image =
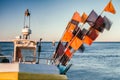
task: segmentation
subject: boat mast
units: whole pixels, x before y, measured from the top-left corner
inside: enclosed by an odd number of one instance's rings
[[[24,39],[28,39],[29,38],[30,39],[31,30],[30,27],[30,13],[28,9],[27,9],[24,14],[24,26],[22,30],[23,38]]]

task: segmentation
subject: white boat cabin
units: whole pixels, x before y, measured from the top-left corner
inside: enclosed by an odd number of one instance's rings
[[[37,42],[35,41],[23,39],[18,39],[14,40],[14,51],[13,58],[13,62],[30,62],[35,63],[36,61],[36,46]]]

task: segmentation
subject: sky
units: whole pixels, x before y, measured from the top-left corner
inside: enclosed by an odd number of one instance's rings
[[[68,23],[71,19],[75,11],[79,12],[80,16],[84,12],[89,15],[90,12],[94,9],[97,14],[99,15],[107,4],[108,4],[109,0],[0,0],[0,41],[7,40],[12,40],[16,38],[14,37],[21,35],[21,31],[24,25],[24,13],[26,9],[30,9],[29,10],[31,14],[31,26],[30,26],[32,30],[31,39],[34,40],[39,40],[39,38],[42,38],[44,42],[45,41],[51,41],[56,40],[54,41],[59,41]],[[96,40],[97,41],[120,41],[120,0],[112,0],[112,2],[116,11],[116,14],[113,14],[106,12],[103,13],[102,16],[107,16],[112,22],[113,23],[111,27],[110,31],[106,31],[106,30],[102,33],[99,36]]]

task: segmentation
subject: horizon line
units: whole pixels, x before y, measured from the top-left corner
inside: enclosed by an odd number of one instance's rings
[[[0,40],[0,42],[13,42],[15,40]],[[97,42],[120,42],[120,41],[95,41],[92,43]],[[43,39],[42,42],[52,42],[54,41],[46,40],[44,41]],[[38,40],[33,40],[38,42],[40,41]],[[60,41],[56,41],[54,42],[58,42]]]

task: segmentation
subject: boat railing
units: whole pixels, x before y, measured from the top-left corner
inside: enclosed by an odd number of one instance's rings
[[[30,56],[26,56],[24,62],[29,62],[33,63],[34,62],[33,59],[36,59],[36,65],[39,59],[40,62],[39,63],[49,64],[47,65],[51,64],[52,58],[50,57],[38,57]]]

